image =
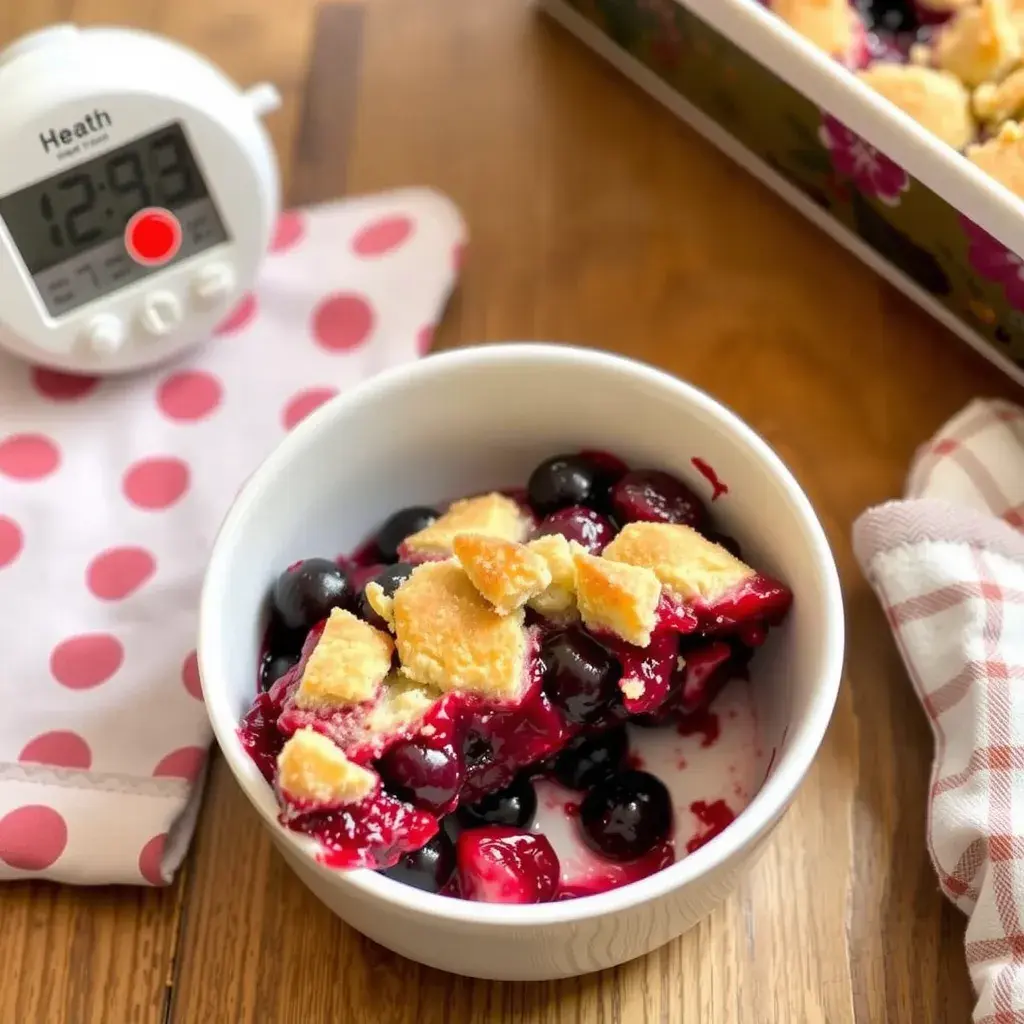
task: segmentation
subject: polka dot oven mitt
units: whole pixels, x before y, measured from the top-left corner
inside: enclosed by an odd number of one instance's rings
[[[219,328],[211,342],[182,361],[131,378],[91,379],[58,374],[0,356],[0,791],[0,879],[40,877],[81,884],[170,882],[193,832],[210,733],[202,702],[194,649],[203,568],[217,528],[242,483],[287,430],[325,400],[377,372],[423,353],[454,285],[465,229],[453,205],[435,193],[417,189],[329,204],[283,215],[257,289]]]

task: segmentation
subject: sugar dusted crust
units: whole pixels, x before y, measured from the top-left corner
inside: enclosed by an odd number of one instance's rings
[[[998,84],[984,83],[975,90],[972,98],[974,113],[980,120],[992,124],[999,124],[1024,112],[1024,69],[1019,69],[1014,71]]]
[[[980,0],[979,5],[962,8],[939,32],[933,50],[934,61],[937,66],[952,73],[969,87],[976,87],[987,81],[999,79],[1019,61],[1021,56],[1021,43],[1018,31],[1005,0]]]
[[[965,154],[969,159],[992,177],[1018,196],[1024,197],[1024,132],[1019,124],[1012,122],[1007,122],[994,137],[979,145],[968,147]]]
[[[847,0],[775,0],[771,4],[772,10],[795,30],[816,46],[834,57],[845,58],[853,48],[856,24],[856,17]]]
[[[949,145],[960,150],[973,139],[975,132],[968,91],[956,76],[948,72],[931,68],[880,62],[856,74],[862,81]]]
[[[368,603],[372,610],[377,613],[393,632],[394,629],[393,612],[393,598],[387,595],[379,583],[372,581],[366,585],[364,592]]]
[[[437,690],[417,684],[399,675],[393,675],[386,680],[381,690],[380,700],[366,717],[366,728],[369,733],[380,735],[388,735],[407,730],[421,719],[442,694]]]
[[[460,691],[474,693],[501,700],[515,700],[524,684],[527,637],[521,610],[504,616],[497,613],[479,593],[462,567],[455,559],[440,562],[429,562],[418,566],[396,592],[393,601],[396,641],[404,675],[416,683],[446,692]]]
[[[656,575],[648,569],[591,555],[578,545],[572,545],[576,574],[576,588],[578,607],[584,623],[589,629],[609,631],[634,646],[645,647],[650,643],[653,630],[657,622],[657,610],[661,594],[661,585]]]
[[[479,534],[461,534],[455,537],[453,544],[454,552],[469,578],[480,594],[502,615],[510,614],[544,591],[550,585],[552,577],[545,559],[522,544]]]
[[[626,525],[620,533],[603,551],[604,558],[650,569],[671,596],[685,600],[699,600],[710,605],[742,583],[756,575],[755,571],[720,546],[713,543],[686,525],[636,522]]]
[[[377,787],[377,776],[371,771],[351,762],[331,740],[310,728],[303,728],[294,733],[285,743],[278,757],[278,785],[282,793],[292,801],[320,806],[339,806],[358,803],[370,795]]]
[[[394,647],[390,637],[344,610],[333,609],[316,645],[305,664],[295,696],[295,704],[302,709],[332,708],[373,700],[380,684],[389,671]]]
[[[516,542],[524,541],[530,527],[530,521],[518,503],[504,495],[494,492],[453,502],[449,509],[432,524],[407,538],[401,546],[402,558],[425,559],[447,558],[452,554],[454,538],[461,533],[474,533]]]
[[[545,560],[552,580],[545,590],[534,597],[528,603],[529,607],[540,614],[550,618],[563,619],[576,613],[576,570],[572,552],[568,541],[562,534],[550,534],[533,539],[525,546]]]

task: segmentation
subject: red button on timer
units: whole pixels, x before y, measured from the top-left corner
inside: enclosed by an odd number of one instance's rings
[[[174,214],[167,210],[159,208],[146,208],[133,215],[125,228],[125,245],[130,256],[138,263],[144,266],[159,266],[167,263],[178,253],[182,239],[181,225]]]

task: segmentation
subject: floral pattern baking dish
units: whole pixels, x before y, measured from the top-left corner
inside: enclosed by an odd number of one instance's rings
[[[1024,383],[1024,261],[1024,137],[1018,118],[1024,116],[1024,2],[1016,0],[715,0],[541,0],[541,7],[799,207],[1007,372]]]

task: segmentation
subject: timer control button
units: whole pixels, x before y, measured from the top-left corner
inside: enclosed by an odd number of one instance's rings
[[[151,207],[139,211],[131,217],[126,226],[124,238],[126,249],[134,261],[143,266],[152,267],[164,265],[176,256],[182,244],[182,229],[177,217],[169,210]]]
[[[163,337],[174,331],[181,323],[183,315],[181,303],[173,293],[165,291],[158,291],[148,294],[144,299],[140,319],[141,325],[146,332],[155,337]]]
[[[211,307],[218,304],[228,296],[234,288],[235,282],[235,276],[231,267],[224,263],[211,263],[200,269],[195,275],[192,288],[195,298],[204,306]]]
[[[88,324],[84,332],[84,340],[87,346],[97,355],[112,355],[121,348],[125,340],[125,333],[124,326],[120,319],[112,315],[105,314],[93,318]]]

